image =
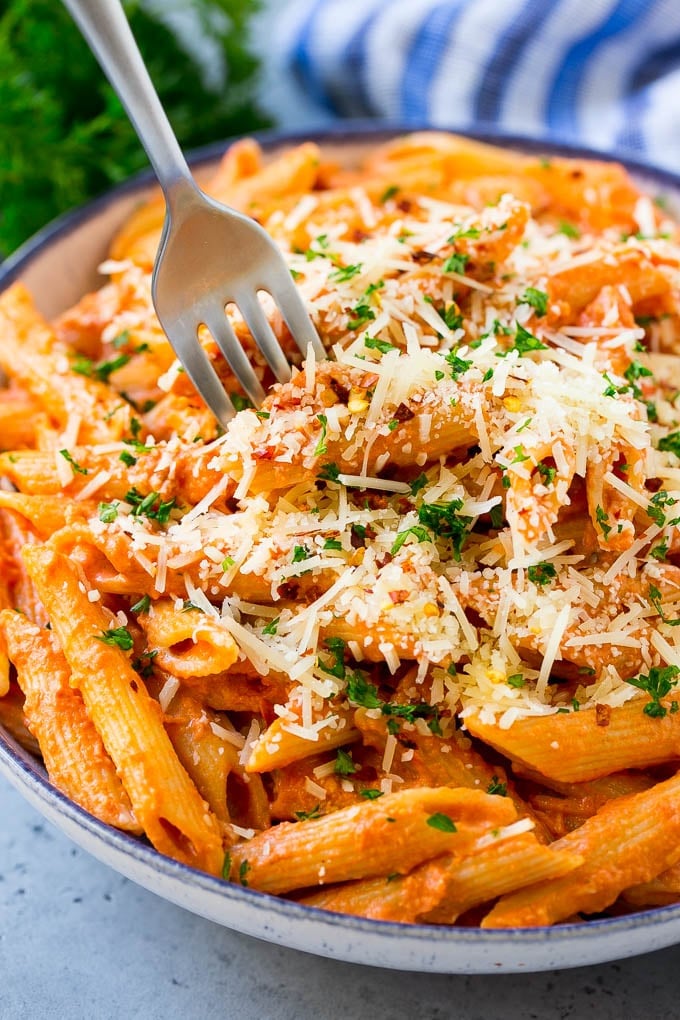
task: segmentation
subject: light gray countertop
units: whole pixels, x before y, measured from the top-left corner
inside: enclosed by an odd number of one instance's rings
[[[0,782],[0,1020],[137,1020],[201,1020],[212,1017],[245,1020],[448,1020],[578,1020],[591,1017],[601,1020],[677,1020],[680,983],[680,947],[626,961],[556,973],[463,977],[386,971],[332,961],[273,946],[227,930],[168,903],[128,881],[84,853],[36,813],[4,779]]]

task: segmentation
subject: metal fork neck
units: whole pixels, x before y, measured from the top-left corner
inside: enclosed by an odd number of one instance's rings
[[[146,151],[170,206],[178,209],[184,202],[190,186],[193,193],[197,190],[174,133],[157,95],[138,49],[119,0],[62,0],[78,25],[125,108]]]

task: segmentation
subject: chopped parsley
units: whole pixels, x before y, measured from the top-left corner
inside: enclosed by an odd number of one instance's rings
[[[369,682],[361,671],[355,671],[348,676],[346,693],[349,701],[361,707],[369,709],[381,708],[383,704],[379,696],[377,687]]]
[[[431,827],[445,833],[453,833],[457,832],[456,826],[452,819],[447,815],[441,812],[437,812],[426,819],[426,824]]]
[[[530,459],[528,455],[524,453],[523,445],[519,444],[514,447],[514,451],[515,455],[511,463],[515,464],[524,462]]]
[[[498,504],[490,509],[489,513],[491,525],[494,529],[499,530],[503,527],[504,521],[504,516],[502,504]]]
[[[448,273],[453,273],[463,275],[470,260],[470,256],[459,253],[453,253],[446,261],[443,266],[443,272]]]
[[[579,239],[581,235],[579,228],[573,224],[567,221],[561,221],[557,229],[557,232],[562,234],[571,239]]]
[[[509,686],[516,689],[523,687],[525,683],[525,679],[522,673],[516,673],[508,676],[506,681]]]
[[[390,550],[390,554],[393,556],[400,550],[410,535],[413,535],[420,542],[431,542],[432,538],[430,533],[426,528],[416,525],[397,533],[395,540]]]
[[[546,315],[548,306],[548,294],[545,292],[532,287],[527,287],[524,293],[517,299],[517,303],[522,303],[527,304],[534,308],[538,317],[542,317]]]
[[[359,766],[354,763],[350,754],[342,749],[339,749],[334,763],[334,773],[338,775],[345,776],[353,775],[359,770]]]
[[[132,516],[139,517],[144,516],[161,524],[166,524],[169,520],[171,512],[176,506],[174,497],[169,500],[164,501],[158,492],[153,491],[144,496],[134,487],[126,493],[125,502],[132,506]]]
[[[113,359],[102,362],[93,367],[93,374],[95,378],[103,382],[108,382],[112,374],[125,366],[131,359],[131,354],[124,353]]]
[[[382,355],[392,350],[398,349],[392,344],[386,341],[367,336],[364,339],[364,346],[368,349],[373,349],[378,350]]]
[[[280,619],[280,616],[273,619],[264,627],[262,631],[263,635],[271,636],[275,636],[277,634],[277,630]]]
[[[463,317],[456,302],[452,302],[440,309],[436,309],[437,313],[445,324],[450,330],[454,331],[462,327],[463,321]]]
[[[680,625],[680,618],[670,619],[666,616],[663,610],[661,590],[654,585],[649,585],[649,598],[652,605],[656,610],[663,622],[668,625],[674,627]]]
[[[326,648],[332,657],[332,661],[328,663],[318,659],[318,666],[322,671],[339,679],[344,679],[346,674],[344,655],[346,643],[342,638],[330,637],[325,640]]]
[[[663,541],[650,549],[650,556],[660,562],[664,562],[667,556],[669,545],[668,539],[664,537]]]
[[[556,578],[557,574],[556,568],[553,564],[546,562],[542,562],[527,568],[527,575],[530,581],[535,584],[541,586],[551,583]]]
[[[119,460],[123,462],[127,467],[132,467],[137,463],[137,459],[129,451],[125,450],[120,453]]]
[[[471,367],[472,361],[461,358],[455,349],[448,352],[443,358],[449,366],[451,371],[451,379],[456,380]]]
[[[491,795],[507,796],[507,783],[500,782],[498,776],[494,774],[491,779],[486,792]]]
[[[144,679],[149,679],[153,674],[153,660],[158,656],[158,650],[145,650],[140,657],[134,659],[131,664],[133,669]]]
[[[340,473],[339,468],[336,464],[331,462],[323,466],[316,478],[321,481],[328,481],[337,482],[339,473]]]
[[[543,343],[520,324],[516,322],[516,331],[513,345],[505,351],[500,353],[499,356],[506,356],[515,351],[521,356],[532,351],[543,350],[547,350],[547,345]]]
[[[383,192],[379,198],[379,203],[384,204],[388,201],[396,196],[400,190],[399,186],[395,185],[389,185]]]
[[[379,790],[375,789],[368,788],[360,791],[359,795],[363,798],[367,800],[376,800],[383,796],[383,792]]]
[[[380,290],[385,286],[384,279],[379,279],[373,283],[369,284],[365,290],[364,294],[368,297]]]
[[[100,521],[107,524],[111,523],[116,520],[118,513],[118,502],[113,502],[109,503],[101,502],[98,507],[98,513]]]
[[[293,549],[292,563],[296,563],[301,562],[309,558],[310,554],[309,550],[306,546],[302,545],[296,545]]]
[[[221,877],[226,880],[229,880],[230,876],[231,866],[231,856],[228,851],[224,856],[221,872]]]
[[[666,523],[665,509],[676,505],[677,500],[669,495],[666,490],[660,489],[650,497],[650,502],[647,508],[647,514],[659,527],[663,527]],[[680,522],[680,518],[676,518],[669,523],[674,524]]]
[[[314,808],[309,811],[298,811],[294,812],[296,818],[300,821],[302,821],[319,818],[322,813],[320,809],[320,804],[317,804]]]
[[[663,452],[670,452],[680,458],[680,431],[675,431],[677,432],[670,433],[659,440],[657,448]]]
[[[602,531],[605,540],[607,540],[612,530],[612,526],[608,523],[609,519],[608,515],[602,507],[599,504],[596,508],[596,520]]]
[[[222,571],[227,572],[230,568],[234,566],[235,562],[234,558],[230,556],[226,556],[222,561],[221,566]]]
[[[350,319],[348,319],[347,326],[349,330],[359,330],[365,326],[368,322],[375,319],[375,313],[366,302],[359,302],[352,310]]]
[[[324,258],[329,257],[327,254],[327,250],[329,246],[329,240],[326,234],[323,234],[318,236],[304,253],[305,257],[308,262],[318,258]]]
[[[481,232],[479,228],[469,227],[471,228],[462,228],[462,227],[457,230],[447,239],[447,243],[452,244],[461,239],[477,239],[481,236]]]
[[[252,403],[246,396],[237,392],[229,393],[229,395],[235,411],[238,412],[254,407]]]
[[[183,613],[191,611],[196,611],[203,612],[203,610],[200,606],[188,599],[184,600],[181,611]]]
[[[59,452],[62,457],[70,464],[74,471],[85,476],[89,473],[88,469],[83,467],[76,462],[68,450],[62,448]]]
[[[129,630],[125,627],[121,627],[105,630],[101,634],[96,636],[98,640],[105,644],[117,647],[125,651],[132,649],[133,645],[133,639]]]
[[[461,500],[455,499],[445,503],[423,503],[418,509],[419,522],[428,528],[436,537],[451,540],[455,559],[459,560],[472,523],[472,518],[458,513],[463,504]]]
[[[388,732],[398,732],[398,726],[391,726],[396,720],[401,719],[412,724],[418,719],[429,720],[428,725],[431,731],[436,735],[441,735],[441,728],[439,724],[439,713],[437,708],[424,702],[408,703],[400,703],[386,702],[381,705],[381,713],[388,718]]]
[[[323,547],[324,551],[338,551],[342,550],[342,544],[341,540],[329,538],[325,540]]]
[[[410,486],[411,494],[414,496],[418,494],[428,483],[428,479],[426,473],[421,473],[418,477],[411,481]]]
[[[336,268],[333,272],[330,273],[328,279],[339,283],[349,281],[355,276],[361,273],[363,266],[362,262],[350,265]]]
[[[640,398],[642,395],[642,391],[637,384],[637,380],[646,377],[651,377],[653,374],[651,370],[637,361],[632,361],[623,374],[630,385],[631,391],[635,398]]]
[[[133,605],[130,607],[131,611],[137,614],[148,613],[150,608],[151,600],[149,595],[145,594]]]
[[[541,477],[542,484],[547,487],[553,484],[556,474],[556,468],[548,465],[541,461],[536,464],[536,469]]]
[[[646,704],[643,710],[645,714],[657,718],[664,718],[667,714],[667,708],[661,704],[661,699],[668,695],[677,684],[680,673],[680,667],[673,665],[662,667],[652,667],[648,675],[641,674],[635,677],[629,678],[625,681],[648,694],[651,700]]]

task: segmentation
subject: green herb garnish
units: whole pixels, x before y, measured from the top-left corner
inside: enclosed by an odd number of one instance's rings
[[[431,827],[445,833],[453,833],[457,832],[456,826],[452,819],[447,815],[443,813],[437,812],[426,819],[426,824]]]
[[[104,523],[111,523],[118,517],[118,502],[107,503],[103,502],[98,505],[98,515],[100,520]]]
[[[355,765],[350,754],[342,749],[339,749],[334,763],[334,773],[343,776],[349,776],[354,774],[359,770],[359,766]]]
[[[507,796],[507,783],[500,782],[498,776],[494,774],[491,779],[486,792],[491,795]]]
[[[148,613],[150,608],[151,600],[149,595],[145,594],[134,604],[130,607],[131,611],[137,614]]]
[[[130,650],[133,646],[133,639],[130,632],[126,627],[121,627],[105,630],[101,634],[96,636],[99,641],[108,645],[115,646],[125,651]]]
[[[556,578],[557,574],[556,568],[553,564],[546,562],[542,562],[527,568],[527,576],[531,582],[541,586],[551,583]]]
[[[85,476],[89,473],[88,469],[83,467],[76,462],[68,450],[62,448],[59,452],[62,457],[70,464],[74,471]]]
[[[546,316],[548,304],[548,294],[545,292],[532,287],[527,287],[523,294],[517,299],[517,303],[524,303],[529,305],[534,308],[538,317]]]
[[[629,678],[625,681],[648,694],[651,700],[644,707],[643,712],[651,717],[662,718],[668,713],[666,707],[661,704],[661,699],[668,695],[677,684],[680,673],[680,667],[673,665],[662,667],[652,667],[648,675],[641,674],[636,677]]]
[[[446,261],[443,266],[443,272],[464,275],[467,266],[470,260],[468,255],[457,253],[453,253]]]

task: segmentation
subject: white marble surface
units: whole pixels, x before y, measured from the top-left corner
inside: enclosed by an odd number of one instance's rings
[[[181,910],[129,882],[77,849],[21,799],[4,779],[0,782],[0,1020],[200,1020],[211,1017],[245,1020],[416,1020],[581,1020],[677,1020],[680,947],[620,963],[555,973],[469,977],[399,973],[335,962],[272,946],[229,931]]]

